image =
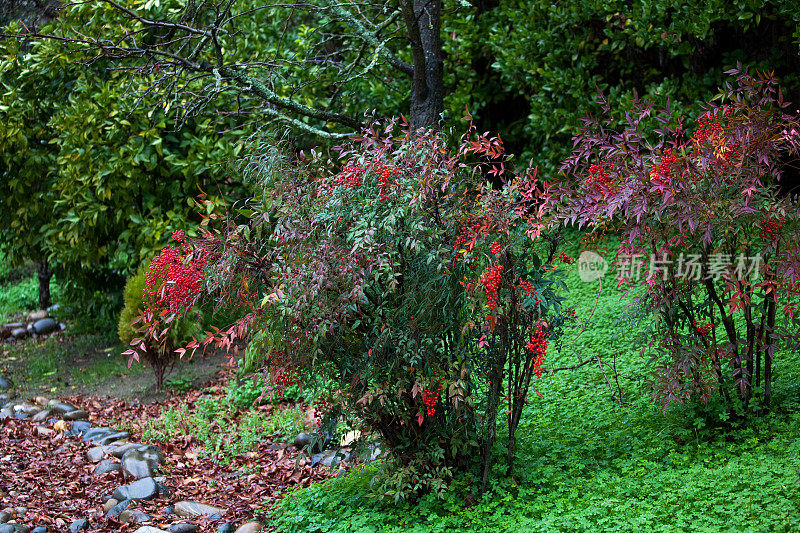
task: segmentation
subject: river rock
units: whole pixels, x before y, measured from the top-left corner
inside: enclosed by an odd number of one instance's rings
[[[304,432],[300,432],[296,437],[293,443],[294,447],[300,450],[302,449],[310,443],[310,439],[309,435]]]
[[[73,521],[69,527],[69,530],[71,533],[81,531],[88,529],[88,520],[81,518]]]
[[[124,511],[129,507],[131,503],[132,503],[130,499],[125,499],[121,501],[116,500],[115,498],[110,498],[106,503],[114,501],[119,502],[114,505],[106,512],[105,517],[108,518],[116,518]]]
[[[105,503],[104,502],[102,507],[104,515],[106,513],[107,513],[115,506],[119,503],[118,501],[112,498],[110,498]]]
[[[7,523],[0,526],[0,533],[30,533],[31,529],[31,526],[13,523]]]
[[[118,521],[121,523],[138,523],[145,522],[151,520],[150,516],[140,511],[136,510],[126,510],[119,514]]]
[[[165,461],[161,451],[157,446],[140,445],[127,450],[122,457],[122,468],[125,479],[139,479],[149,477],[153,477],[156,472]]]
[[[197,525],[186,523],[177,523],[179,524],[174,524],[169,527],[169,533],[196,533],[199,529]]]
[[[252,521],[244,524],[235,530],[235,533],[258,533],[264,527],[261,523],[257,521]]]
[[[62,415],[66,413],[78,410],[78,407],[67,403],[54,400],[49,401],[49,407],[58,414]]]
[[[83,442],[90,442],[94,443],[96,438],[97,439],[101,438],[114,432],[110,429],[102,427],[93,427],[86,431],[83,435]]]
[[[19,327],[21,328],[16,328],[11,331],[11,336],[15,338],[16,339],[20,339],[26,337],[28,334],[28,330],[23,327]]]
[[[49,317],[48,311],[44,310],[41,310],[32,312],[27,315],[27,322],[35,322]]]
[[[159,491],[157,484],[152,477],[147,477],[126,485],[117,488],[112,495],[113,498],[121,501],[127,499],[144,500],[148,500],[157,496]]]
[[[227,522],[222,524],[218,527],[218,532],[221,533],[234,533],[234,526],[231,522]]]
[[[115,462],[111,459],[107,459],[100,461],[93,473],[96,475],[101,475],[105,474],[109,472],[115,472],[121,470],[121,466],[120,463]]]
[[[13,388],[13,382],[8,378],[1,375],[0,376],[0,390],[8,390],[12,388]]]
[[[51,411],[46,409],[47,410],[44,410],[40,411],[33,416],[32,421],[37,423],[45,421],[51,414]]]
[[[143,526],[139,528],[133,533],[169,533],[165,531],[154,527],[148,526]]]
[[[109,449],[108,453],[116,458],[121,459],[123,456],[129,449],[144,445],[137,443],[126,442],[128,443],[118,444],[113,446]]]
[[[69,433],[69,435],[73,436],[85,434],[91,427],[91,423],[87,421],[74,421],[71,426]]]
[[[190,501],[180,501],[175,504],[175,514],[182,517],[210,516],[216,514],[220,515],[224,513],[224,509],[201,503]]]
[[[91,441],[100,445],[108,445],[114,442],[124,440],[130,437],[130,433],[126,431],[117,432],[111,433],[103,437],[99,437],[95,442],[95,440]]]
[[[40,436],[49,436],[55,433],[56,432],[52,429],[44,425],[37,425],[35,429],[36,430],[36,434]]]
[[[57,323],[51,318],[44,318],[33,323],[33,328],[34,332],[38,335],[42,335],[50,333],[54,331],[58,328]]]
[[[100,461],[103,457],[108,449],[108,446],[96,446],[89,449],[86,453],[86,457],[89,462],[96,463]]]
[[[4,407],[4,408],[0,409],[0,420],[2,420],[6,418],[10,418],[14,416],[14,414],[11,410]]]
[[[89,415],[85,410],[77,409],[78,410],[71,411],[62,415],[62,419],[68,421],[84,420],[88,419]]]
[[[47,527],[43,526],[37,526],[39,527],[35,527],[31,532],[32,533],[48,533],[48,531]]]

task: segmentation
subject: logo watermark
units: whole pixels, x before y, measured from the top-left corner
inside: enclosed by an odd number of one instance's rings
[[[762,259],[760,254],[749,256],[741,255],[734,257],[729,254],[712,254],[704,262],[701,255],[680,253],[674,260],[663,253],[660,257],[655,254],[651,254],[648,261],[643,254],[618,254],[615,263],[617,274],[614,279],[637,283],[642,277],[642,267],[646,267],[647,280],[657,279],[666,280],[670,277],[693,280],[710,279],[716,281],[727,275],[734,279],[748,278],[754,273],[758,274]],[[602,279],[610,268],[608,262],[595,251],[582,251],[577,261],[579,277],[584,282],[592,282]]]

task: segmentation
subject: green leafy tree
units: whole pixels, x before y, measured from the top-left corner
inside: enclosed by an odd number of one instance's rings
[[[180,131],[171,130],[170,105],[158,105],[156,99],[144,97],[137,102],[124,97],[125,86],[133,82],[127,73],[108,69],[105,59],[86,66],[74,62],[60,44],[53,41],[24,42],[13,39],[0,40],[0,195],[0,231],[3,237],[0,247],[12,261],[36,260],[45,276],[53,269],[63,274],[62,279],[78,289],[77,295],[119,289],[131,268],[158,252],[174,229],[187,227],[196,215],[191,198],[200,195],[213,200],[205,205],[221,205],[226,195],[237,195],[238,183],[228,175],[224,162],[235,157],[242,145],[232,141],[243,135],[236,118],[226,115],[222,107],[216,117],[188,121]],[[58,22],[89,28],[100,21],[79,10],[64,12]],[[42,293],[42,306],[46,305],[46,293]],[[227,136],[216,132],[228,129]]]

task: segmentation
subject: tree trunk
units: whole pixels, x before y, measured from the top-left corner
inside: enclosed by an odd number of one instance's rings
[[[52,277],[52,273],[49,268],[46,260],[41,261],[36,263],[38,283],[39,307],[41,309],[46,309],[51,306],[50,281]]]
[[[439,129],[444,106],[443,64],[441,34],[441,22],[442,0],[404,0],[401,6],[412,48],[414,70],[411,93],[410,120],[413,129],[428,128]]]

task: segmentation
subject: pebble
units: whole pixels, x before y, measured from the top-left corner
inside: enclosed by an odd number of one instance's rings
[[[110,499],[109,499],[104,503],[102,507],[104,515],[106,513],[107,513],[115,506],[119,503],[118,501],[112,498]]]
[[[71,523],[68,530],[72,533],[88,529],[88,520],[82,518],[76,520]]]
[[[111,498],[107,503],[113,501],[118,502],[107,511],[106,510],[105,518],[115,518],[117,517],[130,506],[132,500],[126,499],[119,501],[115,498]]]
[[[139,445],[141,446],[132,447],[127,450],[122,457],[122,469],[125,479],[140,479],[154,476],[159,467],[165,463],[163,455],[160,449],[154,446]]]
[[[236,529],[235,533],[256,533],[260,531],[264,527],[261,523],[257,521],[252,521],[246,523],[242,525],[237,529]]]
[[[169,533],[193,533],[197,532],[199,528],[196,525],[187,523],[178,523],[173,525],[169,527]]]
[[[152,477],[147,477],[126,485],[117,488],[112,495],[113,498],[121,501],[127,499],[148,500],[157,496],[159,492],[158,486]]]
[[[182,501],[175,503],[175,514],[182,517],[206,516],[225,513],[223,509],[211,506],[206,504],[190,501]]]
[[[50,333],[56,330],[58,327],[57,323],[51,318],[43,318],[33,323],[33,330],[36,334],[41,335]]]
[[[140,511],[136,510],[126,510],[119,514],[118,521],[121,523],[137,523],[146,522],[152,519],[150,516]]]
[[[67,403],[56,401],[58,400],[52,400],[48,403],[50,408],[59,414],[63,415],[63,414],[78,410],[77,407]]]
[[[38,526],[31,531],[31,533],[48,533],[48,531],[47,527],[43,526]]]
[[[101,475],[105,474],[109,472],[115,472],[121,470],[121,465],[112,459],[107,459],[100,461],[93,473],[96,475]]]
[[[42,410],[33,416],[32,421],[35,422],[42,422],[46,420],[51,414],[51,410],[45,409],[47,410]]]
[[[166,531],[149,526],[143,526],[133,532],[136,533],[168,533]]]
[[[232,523],[228,522],[227,522],[223,524],[221,524],[218,528],[218,532],[221,533],[234,533],[234,527]]]
[[[71,411],[62,415],[63,420],[71,421],[84,420],[88,419],[89,417],[88,413],[84,410],[79,409]]]
[[[116,441],[124,440],[130,437],[130,433],[126,431],[122,431],[109,434],[103,437],[100,437],[95,440],[92,440],[93,443],[101,445],[108,445]]]
[[[91,427],[91,423],[86,421],[74,421],[71,426],[69,433],[72,436],[85,434]]]
[[[86,453],[86,457],[89,462],[95,463],[100,462],[107,450],[107,446],[96,446],[88,449]]]

